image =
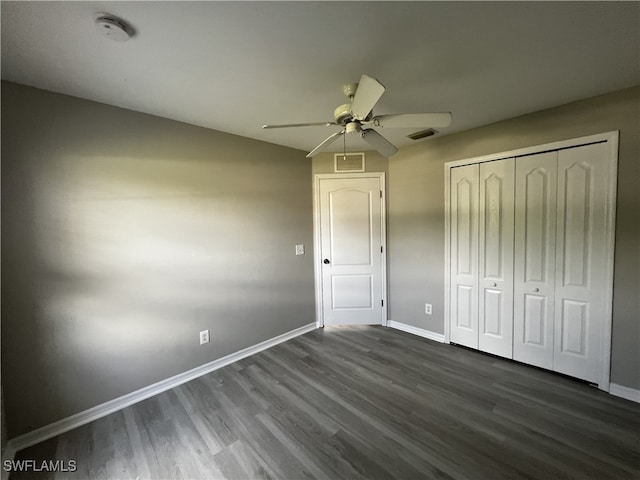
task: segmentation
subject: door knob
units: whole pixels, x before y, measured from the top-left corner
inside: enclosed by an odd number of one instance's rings
[[[323,261],[324,264],[330,264],[330,263],[329,259],[326,259],[326,257]]]
[[[497,283],[495,282],[494,282],[490,285],[493,287],[497,287]]]
[[[537,288],[533,288],[533,292],[539,292],[539,288],[535,287]]]

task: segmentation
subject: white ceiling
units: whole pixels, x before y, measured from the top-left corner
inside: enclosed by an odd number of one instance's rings
[[[333,108],[347,101],[342,93],[342,84],[357,81],[363,72],[380,80],[388,89],[376,108],[375,114],[451,111],[455,117],[451,126],[439,135],[455,132],[634,85],[640,84],[640,2],[155,2],[1,2],[2,37],[2,78],[12,81],[308,151],[338,128],[316,127],[280,130],[260,130],[262,124],[332,120]],[[108,40],[95,30],[92,17],[102,11],[122,17],[137,30],[136,36],[124,44]],[[415,142],[404,137],[412,130],[386,131],[384,135],[399,147]],[[348,136],[347,149],[364,149],[359,138]]]

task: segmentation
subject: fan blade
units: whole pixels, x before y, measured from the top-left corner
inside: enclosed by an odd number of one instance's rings
[[[346,130],[342,130],[342,131],[334,133],[322,142],[310,152],[308,153],[306,157],[310,158],[332,143],[340,136],[344,135],[345,131]]]
[[[448,127],[452,120],[452,114],[448,112],[442,113],[403,114],[382,115],[374,117],[369,123],[379,127],[417,128],[438,127]]]
[[[358,120],[364,120],[372,110],[385,91],[385,87],[375,79],[366,75],[362,75],[352,102],[351,109],[352,115]]]
[[[361,137],[370,145],[382,155],[386,157],[389,157],[397,153],[398,149],[381,135],[376,131],[372,129],[368,129],[366,130],[362,130]]]
[[[339,124],[332,122],[314,122],[312,123],[308,123],[288,124],[272,125],[266,124],[268,125],[262,125],[261,129],[267,129],[286,128],[295,127],[318,126],[334,126]]]

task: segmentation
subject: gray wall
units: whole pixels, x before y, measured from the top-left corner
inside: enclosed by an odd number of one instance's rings
[[[640,388],[640,229],[640,91],[639,86],[633,88],[504,121],[484,127],[442,137],[429,139],[417,145],[403,149],[389,160],[389,200],[388,223],[390,269],[390,319],[444,334],[444,162],[615,130],[620,130],[613,317],[611,381],[632,388]],[[424,302],[433,303],[433,316],[424,315]]]
[[[312,255],[294,256],[294,243],[312,246],[311,173],[332,173],[333,154],[321,154],[311,162],[299,151],[5,82],[2,85],[2,384],[10,438],[314,321]],[[640,86],[453,135],[430,139],[403,149],[389,160],[367,151],[367,171],[388,171],[388,208],[390,319],[443,333],[444,271],[444,162],[613,130],[621,130],[619,163],[612,363],[612,381],[633,388],[640,388],[640,234],[637,220],[640,216]],[[198,331],[209,328],[213,339],[207,346],[198,346]],[[432,317],[423,314],[426,301],[435,304]]]
[[[2,383],[10,438],[315,321],[312,255],[295,256],[295,243],[305,243],[312,252],[311,164],[303,152],[6,82],[2,85]],[[211,343],[200,347],[197,332],[211,330]]]

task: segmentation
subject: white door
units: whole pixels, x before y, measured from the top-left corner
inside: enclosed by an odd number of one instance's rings
[[[451,232],[450,241],[450,297],[450,338],[451,342],[478,349],[478,234],[479,168],[477,164],[453,168],[451,172],[450,197],[450,228]]]
[[[494,160],[487,156],[447,164],[447,272],[446,294],[448,298],[445,337],[449,341],[509,358],[509,315],[512,315],[512,359],[596,383],[605,391],[609,389],[616,181],[617,177],[617,131],[495,155]],[[513,195],[512,211],[509,205],[509,195]],[[512,291],[511,310],[509,296]]]
[[[479,171],[480,190],[479,213],[479,310],[478,345],[479,350],[505,357],[512,358],[513,334],[513,261],[514,211],[514,158],[480,164]]]
[[[323,319],[325,325],[366,324],[383,324],[383,309],[382,196],[381,179],[377,176],[361,178],[348,177],[342,178],[319,178],[319,190],[320,240]]]
[[[608,280],[605,275],[606,243],[606,210],[608,181],[607,146],[603,143],[558,151],[557,231],[555,309],[554,370],[562,373],[593,382],[600,381],[603,350],[602,335],[606,313],[605,294]]]
[[[548,369],[553,369],[555,254],[557,152],[550,152],[517,158],[515,178],[515,232],[514,295],[514,334],[513,359]]]

